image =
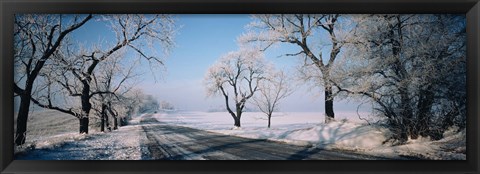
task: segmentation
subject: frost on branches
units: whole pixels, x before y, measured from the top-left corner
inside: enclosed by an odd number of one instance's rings
[[[257,106],[259,110],[267,116],[268,122],[267,128],[271,128],[271,121],[272,115],[274,111],[278,111],[279,107],[280,101],[292,94],[293,90],[293,86],[289,84],[289,79],[284,71],[278,70],[280,71],[271,71],[268,73],[268,77],[259,84],[260,88],[259,90],[259,94],[253,97],[253,103]]]
[[[349,45],[349,67],[344,69],[344,73],[351,77],[337,86],[340,91],[369,98],[374,102],[376,114],[386,117],[388,127],[396,134],[391,138],[405,142],[410,138],[415,139],[421,136],[436,139],[441,139],[445,131],[452,126],[465,127],[466,115],[466,42],[465,17],[460,15],[421,15],[399,14],[397,15],[360,15],[352,16],[352,20],[356,22],[355,31],[355,41]]]
[[[95,110],[102,120],[109,117],[105,115],[109,114],[115,117],[119,114],[119,106],[114,106],[125,102],[123,95],[130,89],[129,85],[130,81],[138,71],[136,65],[143,62],[148,63],[153,71],[155,67],[162,67],[164,58],[174,45],[174,38],[176,31],[174,18],[170,15],[157,15],[128,14],[124,15],[89,15],[82,20],[82,16],[72,16],[73,24],[67,29],[58,28],[60,24],[52,27],[50,31],[51,35],[48,39],[58,35],[54,47],[44,50],[37,51],[44,54],[42,59],[44,63],[36,69],[34,74],[40,79],[35,87],[40,90],[34,94],[30,92],[25,93],[16,88],[17,94],[27,95],[26,99],[41,107],[56,110],[76,117],[79,121],[79,133],[89,133],[89,118]],[[90,45],[80,44],[74,37],[67,37],[69,32],[84,25],[91,18],[109,28],[115,38],[112,42],[95,43]],[[18,16],[18,32],[20,37],[23,32],[34,37],[43,37],[44,33],[28,33],[20,22],[25,16]],[[50,18],[43,16],[51,22],[56,22],[56,17],[65,20],[69,16],[55,15]],[[18,117],[22,119],[16,123],[20,126],[18,137],[22,138],[21,133],[24,124],[23,117]],[[24,45],[19,45],[18,54],[24,49],[31,50]],[[122,67],[120,62],[132,65]],[[125,55],[135,55],[135,59]],[[53,43],[47,41],[47,47]],[[156,50],[163,51],[157,54]],[[16,144],[22,144],[21,140]],[[104,71],[106,67],[109,71]],[[42,14],[37,16],[41,18]],[[33,82],[34,79],[28,80]]]
[[[224,55],[213,65],[208,69],[205,78],[205,83],[208,96],[220,95],[224,97],[226,108],[234,120],[234,126],[238,127],[242,126],[240,120],[246,104],[249,99],[259,90],[259,83],[264,80],[267,73],[272,65],[267,63],[262,52],[258,49],[247,47],[249,48],[241,48],[237,51],[230,52]],[[234,108],[229,105],[233,102]]]
[[[273,45],[279,43],[284,43],[292,45],[300,49],[300,51],[286,54],[286,56],[294,56],[303,61],[301,68],[302,80],[308,82],[313,82],[315,86],[323,86],[325,106],[325,122],[327,123],[334,120],[335,116],[333,106],[335,96],[332,81],[336,80],[336,77],[332,77],[332,72],[337,58],[339,57],[348,37],[349,30],[348,23],[339,22],[344,20],[342,16],[337,14],[317,14],[313,15],[309,14],[261,14],[252,16],[253,20],[247,27],[248,31],[239,38],[239,42],[257,44],[264,49],[268,49]],[[330,53],[326,56],[321,53],[326,51]]]

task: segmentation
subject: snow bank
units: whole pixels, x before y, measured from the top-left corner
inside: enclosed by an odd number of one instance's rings
[[[421,137],[415,140],[410,140],[404,145],[389,147],[383,147],[374,151],[374,152],[379,153],[383,151],[391,151],[391,153],[408,156],[412,156],[434,160],[466,160],[466,131],[464,130],[459,131],[458,128],[451,128],[450,130],[444,133],[444,138],[440,140],[436,141],[432,141],[429,137]]]
[[[347,122],[333,122],[326,124],[321,123],[312,125],[307,125],[303,128],[297,125],[293,125],[292,127],[285,126],[281,128],[246,128],[230,130],[210,130],[212,131],[230,135],[232,135],[250,138],[265,139],[289,143],[300,145],[321,147],[324,148],[330,148],[341,147],[351,149],[365,149],[374,148],[382,145],[382,143],[386,138],[382,132],[371,126],[355,123]]]

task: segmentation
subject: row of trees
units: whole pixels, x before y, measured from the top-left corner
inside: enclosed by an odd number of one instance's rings
[[[207,71],[206,82],[209,95],[221,94],[225,99],[227,109],[234,120],[234,125],[239,127],[241,115],[247,101],[255,96],[262,97],[253,101],[270,117],[278,100],[289,95],[289,88],[284,85],[290,82],[284,82],[282,73],[273,75],[272,66],[263,59],[263,51],[270,49],[276,44],[283,43],[296,47],[300,51],[285,54],[302,60],[298,67],[298,77],[301,81],[310,83],[315,87],[321,87],[324,92],[325,123],[331,122],[335,117],[333,105],[335,97],[342,99],[349,98],[373,102],[374,114],[386,118],[388,126],[394,134],[391,138],[405,142],[409,137],[415,139],[419,136],[429,136],[436,139],[441,138],[444,131],[451,126],[465,127],[466,113],[466,46],[465,15],[413,15],[409,14],[375,15],[303,14],[287,15],[266,14],[268,15],[253,15],[251,23],[247,27],[247,32],[238,38],[242,48],[238,51],[226,54]],[[231,99],[235,105],[234,111],[230,106]],[[259,91],[260,95],[253,95]]]
[[[16,15],[14,34],[15,88],[14,92],[20,99],[20,105],[17,118],[17,127],[15,137],[15,144],[20,145],[25,143],[28,116],[31,102],[41,107],[56,110],[76,117],[79,121],[79,133],[88,133],[89,127],[89,119],[93,112],[102,119],[101,130],[104,130],[109,115],[115,120],[113,129],[117,128],[118,117],[132,115],[138,108],[140,101],[138,91],[131,90],[134,83],[132,79],[139,74],[135,71],[142,62],[148,62],[151,67],[163,66],[162,58],[155,50],[161,49],[165,56],[173,45],[173,38],[175,34],[175,22],[171,15],[143,15],[139,14],[129,15],[41,15],[36,14],[32,15]],[[89,46],[83,45],[72,36],[73,32],[93,22],[101,23],[110,28],[112,33],[103,33],[106,35],[111,34],[116,38],[112,41],[94,43]],[[92,30],[96,28],[88,28]]]

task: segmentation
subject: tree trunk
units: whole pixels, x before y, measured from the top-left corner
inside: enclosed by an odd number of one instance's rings
[[[112,129],[117,130],[118,128],[118,119],[116,115],[113,116],[114,124],[114,128]]]
[[[423,136],[429,136],[430,134],[429,122],[430,120],[430,111],[433,104],[434,97],[434,93],[430,87],[425,90],[421,91],[418,107],[419,113],[418,111],[417,121],[418,119],[416,126],[414,130],[416,131],[415,134]]]
[[[105,122],[104,117],[102,114],[101,123],[101,127],[100,131],[103,132],[105,131]]]
[[[105,125],[106,121],[105,121],[107,116],[106,115],[106,107],[108,107],[104,104],[102,104],[101,117],[101,132],[104,132],[105,130]]]
[[[21,145],[25,143],[26,137],[26,133],[28,116],[29,112],[30,102],[31,95],[29,90],[26,90],[24,94],[20,95],[21,97],[21,101],[19,111],[17,117],[17,124],[15,140],[15,144],[17,145]]]
[[[271,126],[271,114],[269,114],[268,117],[268,128],[272,127]]]
[[[112,108],[111,103],[108,103],[108,108],[107,106],[108,111],[112,117],[112,118],[114,122],[114,128],[112,129],[117,130],[118,128],[118,121],[117,116],[115,112],[113,112]],[[110,130],[111,130],[110,127],[109,123],[108,114],[106,116],[107,126],[109,129]],[[128,116],[131,112],[129,109],[128,114]]]
[[[235,121],[234,126],[238,127],[242,127],[241,126],[240,122],[243,108],[241,103],[237,103],[239,104],[236,104],[236,117],[234,119]]]
[[[334,117],[333,102],[333,96],[332,87],[328,84],[326,84],[325,91],[325,123],[331,123],[329,122],[334,121]]]
[[[105,113],[105,125],[107,129],[107,130],[111,131],[109,120],[109,117],[107,113]]]
[[[406,142],[408,139],[408,129],[407,125],[401,124],[397,125],[400,127],[400,134],[399,138],[400,142]]]
[[[79,119],[80,120],[80,124],[79,133],[81,134],[83,133],[88,134],[89,118],[89,112],[91,108],[91,106],[89,102],[85,105],[86,102],[82,101],[82,113]]]
[[[88,134],[88,130],[89,120],[88,115],[87,117],[83,116],[80,118],[79,119],[80,126],[79,131],[81,135],[83,133]]]
[[[400,102],[399,109],[401,109],[398,120],[398,125],[400,128],[400,138],[399,140],[403,142],[407,141],[409,136],[411,137],[409,138],[415,139],[419,136],[415,134],[414,133],[414,128],[413,114],[411,105],[410,100],[408,96],[409,93],[407,89],[401,88],[399,89],[400,97]]]
[[[234,126],[237,127],[241,127],[240,119],[238,117],[234,119]]]
[[[79,119],[80,119],[80,133],[83,133],[88,134],[89,118],[89,113],[91,109],[90,97],[90,88],[89,81],[82,81],[83,85],[82,93],[81,97],[82,113],[82,114]]]
[[[413,116],[413,110],[411,104],[411,100],[409,97],[409,90],[405,87],[404,87],[400,86],[400,85],[408,86],[408,84],[399,84],[400,88],[399,90],[400,96],[400,109],[402,109],[400,113],[401,121],[403,127],[405,127],[405,130],[402,130],[402,134],[406,134],[407,137],[403,137],[406,135],[402,135],[402,138],[407,138],[404,140],[407,140],[409,135],[411,139],[417,139],[418,137],[417,131],[415,131],[415,122]]]
[[[415,127],[414,125],[413,116],[411,108],[408,103],[405,103],[402,108],[403,108],[403,111],[401,115],[403,122],[402,120],[403,125],[401,126],[405,127],[404,133],[406,134],[408,140],[408,136],[409,136],[413,139],[417,139],[418,137],[418,133],[417,135],[415,130],[414,132]],[[405,138],[404,136],[403,138]]]

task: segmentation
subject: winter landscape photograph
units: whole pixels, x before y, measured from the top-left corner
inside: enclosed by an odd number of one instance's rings
[[[466,47],[467,43],[466,16],[461,14],[186,14],[15,14],[14,21],[14,150],[14,160],[466,160],[467,88]]]

